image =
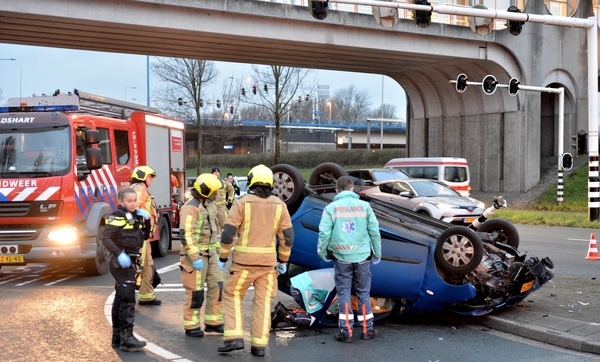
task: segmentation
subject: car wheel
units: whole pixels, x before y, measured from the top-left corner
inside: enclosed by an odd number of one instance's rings
[[[293,166],[286,164],[280,164],[270,167],[273,172],[274,180],[272,194],[283,200],[292,214],[291,209],[296,209],[305,194],[305,182],[301,173]]]
[[[95,258],[91,259],[87,259],[83,262],[83,266],[85,274],[89,276],[94,276],[103,275],[108,272],[108,263],[110,259],[110,253],[104,246],[102,242],[102,238],[104,226],[99,226],[96,239],[96,254]]]
[[[488,233],[497,232],[498,234],[497,238],[493,241],[495,241],[506,244],[513,247],[518,249],[520,242],[520,238],[518,232],[516,228],[512,223],[507,220],[494,218],[495,219],[488,219],[478,227],[477,232],[486,232]]]
[[[328,185],[332,184],[334,185],[341,176],[348,176],[345,170],[340,165],[330,162],[326,162],[328,163],[323,163],[317,166],[310,175],[309,182],[310,185]]]
[[[440,269],[451,274],[467,274],[476,268],[482,260],[483,252],[483,244],[480,237],[473,230],[459,226],[455,226],[447,229],[439,236],[434,254],[436,262]]]
[[[171,234],[167,220],[163,217],[161,217],[159,223],[158,228],[160,233],[159,239],[150,243],[151,247],[152,257],[163,257],[167,255],[170,248]]]

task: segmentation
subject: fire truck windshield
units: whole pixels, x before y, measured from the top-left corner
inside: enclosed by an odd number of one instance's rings
[[[0,135],[0,178],[41,177],[64,175],[68,173],[71,168],[71,143],[70,129],[67,127],[51,128],[13,129],[4,129]]]

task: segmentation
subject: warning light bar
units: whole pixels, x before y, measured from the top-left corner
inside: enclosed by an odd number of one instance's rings
[[[50,112],[73,111],[78,111],[80,106],[74,105],[39,105],[37,106],[8,106],[0,107],[0,113],[7,113],[30,112]]]

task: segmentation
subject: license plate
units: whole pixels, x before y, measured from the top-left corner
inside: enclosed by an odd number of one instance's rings
[[[464,222],[469,224],[473,223],[476,219],[477,218],[466,218],[465,217]]]
[[[533,280],[531,281],[526,283],[522,285],[520,293],[526,292],[527,291],[531,289],[533,285],[534,281]]]
[[[23,255],[16,255],[14,256],[0,256],[0,263],[23,263],[25,262],[24,257]]]

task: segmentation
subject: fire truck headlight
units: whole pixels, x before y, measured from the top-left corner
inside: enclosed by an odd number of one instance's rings
[[[69,244],[77,241],[78,237],[77,229],[73,227],[65,227],[49,232],[48,237],[49,241],[57,242],[63,244]]]

